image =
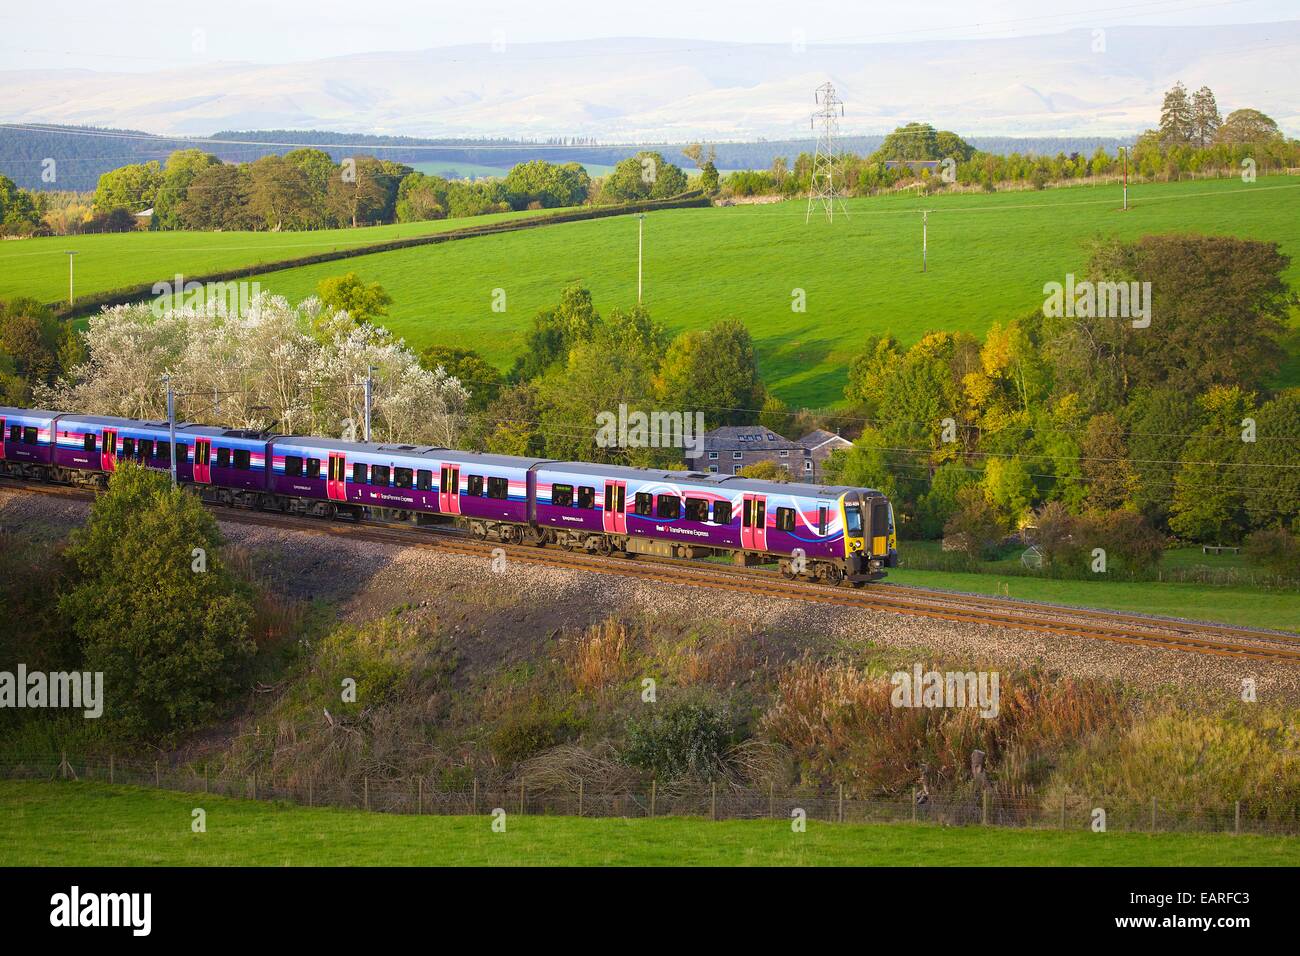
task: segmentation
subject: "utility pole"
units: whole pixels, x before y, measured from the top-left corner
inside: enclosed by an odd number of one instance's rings
[[[371,439],[371,418],[373,387],[373,374],[376,367],[372,365],[368,367],[367,374],[364,384],[364,435],[363,440],[368,443]]]
[[[68,303],[70,307],[73,305],[74,299],[74,277],[73,258],[78,252],[67,249],[66,253],[69,257],[69,292]]]
[[[642,301],[642,279],[643,249],[643,229],[644,221],[646,217],[644,213],[639,213],[638,217],[638,285],[637,296],[638,306]]]
[[[1123,178],[1124,182],[1123,189],[1123,210],[1128,211],[1128,147],[1120,147],[1123,154]]]
[[[166,404],[168,421],[170,460],[170,469],[171,482],[174,488],[178,483],[176,448],[175,429],[175,414],[174,393],[171,386],[169,374],[163,374],[163,381],[166,391]]]
[[[928,210],[923,210],[923,272],[927,272],[928,260]]]
[[[811,115],[811,126],[816,130],[819,120],[821,124],[814,157],[805,222],[809,221],[814,204],[820,202],[824,205],[829,221],[833,221],[833,212],[835,200],[834,175],[837,158],[834,139],[838,129],[838,119],[844,115],[843,104],[839,99],[832,84],[828,81],[815,91],[815,100],[822,108]],[[841,209],[848,215],[841,199]]]

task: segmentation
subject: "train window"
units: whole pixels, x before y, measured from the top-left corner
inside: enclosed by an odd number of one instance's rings
[[[715,501],[713,505],[713,521],[718,524],[725,525],[730,524],[732,516],[732,509],[731,502],[727,501]]]
[[[179,442],[175,446],[175,452],[178,465],[187,462],[189,452],[188,447],[185,443]]]
[[[131,438],[123,438],[121,454],[122,458],[133,458],[135,454],[135,440]]]
[[[22,441],[22,427],[18,425],[13,425],[10,429],[10,441],[14,442],[18,442]]]
[[[663,519],[677,519],[680,515],[681,501],[676,495],[670,494],[662,494],[657,497],[656,517]]]
[[[303,475],[303,458],[299,456],[286,456],[285,461],[285,475],[293,477],[297,477]]]
[[[95,452],[96,450],[97,436],[92,433],[87,433],[83,439],[83,449],[88,452]]]
[[[819,507],[818,518],[818,532],[819,536],[824,536],[827,534],[828,510],[825,506]]]
[[[235,449],[233,453],[234,459],[234,467],[243,470],[248,470],[251,466],[251,455],[248,449]]]
[[[635,503],[634,510],[636,515],[647,517],[651,516],[653,512],[653,496],[648,493],[640,492],[635,495]]]
[[[230,466],[231,452],[230,448],[217,448],[217,466],[225,468]]]
[[[38,443],[38,429],[35,427],[24,427],[23,436],[23,442],[25,443],[34,445]]]
[[[494,499],[505,500],[509,498],[509,483],[507,478],[501,477],[488,477],[487,482],[487,496]]]
[[[846,520],[846,533],[850,536],[861,536],[862,526],[862,519],[860,509],[856,503],[851,505],[845,505],[844,509]]]
[[[577,490],[577,507],[585,509],[595,508],[595,491],[594,487],[580,486]]]
[[[140,439],[138,448],[140,459],[148,459],[154,457],[154,442],[150,439]]]
[[[353,468],[353,482],[359,484],[364,484],[368,483],[368,466],[362,463],[354,463]]]
[[[775,514],[777,530],[788,532],[794,532],[795,528],[796,516],[795,509],[786,507],[778,507]]]
[[[483,476],[475,475],[469,475],[467,478],[467,491],[468,495],[477,497],[482,496],[483,492],[484,482]],[[454,492],[456,488],[450,489]]]
[[[886,535],[889,524],[889,505],[883,498],[878,498],[873,501],[872,508],[872,536]]]
[[[387,487],[390,483],[390,467],[382,465],[373,465],[371,468],[371,484],[376,486]]]
[[[417,473],[417,477],[416,486],[418,490],[425,491],[431,490],[432,486],[432,474],[431,470],[421,469]]]
[[[396,487],[408,489],[412,487],[414,474],[412,469],[403,467],[394,467],[394,483]]]
[[[314,458],[306,459],[306,476],[310,479],[318,479],[320,476],[320,469],[321,463],[320,459]]]
[[[685,518],[691,521],[704,522],[708,520],[709,505],[706,499],[689,497],[685,499]]]
[[[569,507],[573,506],[574,493],[574,489],[572,485],[566,484],[556,484],[552,486],[551,499],[552,506]]]

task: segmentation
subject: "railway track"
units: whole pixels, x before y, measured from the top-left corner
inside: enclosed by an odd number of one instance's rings
[[[511,562],[616,575],[673,585],[710,588],[771,598],[792,599],[963,623],[1010,627],[1028,631],[1245,660],[1300,665],[1300,637],[1279,632],[1217,624],[879,583],[860,591],[785,578],[773,571],[675,559],[597,555],[479,540],[458,529],[382,522],[355,523],[234,508],[215,508],[221,521],[321,535],[335,535],[404,547],[421,547],[490,560],[499,549]],[[0,487],[90,501],[96,493],[88,489],[7,481]]]

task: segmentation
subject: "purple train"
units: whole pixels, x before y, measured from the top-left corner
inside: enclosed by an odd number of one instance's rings
[[[725,554],[741,565],[777,561],[785,575],[856,586],[884,577],[886,568],[898,566],[893,508],[885,495],[870,489],[758,481],[720,474],[655,470],[478,453],[431,446],[347,442],[323,438],[285,436],[180,423],[174,428],[178,481],[196,487],[204,499],[228,505],[357,520],[372,516],[417,522],[456,521],[480,538],[601,553],[642,554],[687,558]],[[0,406],[0,475],[103,485],[120,460],[130,460],[155,469],[170,469],[171,451],[168,423]]]

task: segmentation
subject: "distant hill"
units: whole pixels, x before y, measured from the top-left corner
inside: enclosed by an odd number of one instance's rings
[[[143,129],[169,135],[205,135],[223,129],[324,129],[412,136],[462,137],[593,138],[609,142],[784,139],[809,136],[814,88],[833,80],[846,104],[844,131],[860,135],[879,135],[910,120],[928,119],[969,136],[1123,136],[1154,124],[1163,92],[1181,78],[1190,88],[1210,84],[1225,110],[1246,106],[1265,110],[1294,135],[1300,128],[1300,21],[1223,26],[1107,26],[1100,37],[1090,29],[1008,38],[795,46],[638,38],[622,38],[509,45],[497,52],[486,43],[407,52],[370,53],[288,64],[204,62],[145,73],[61,69],[0,71],[0,121],[78,124]]]

